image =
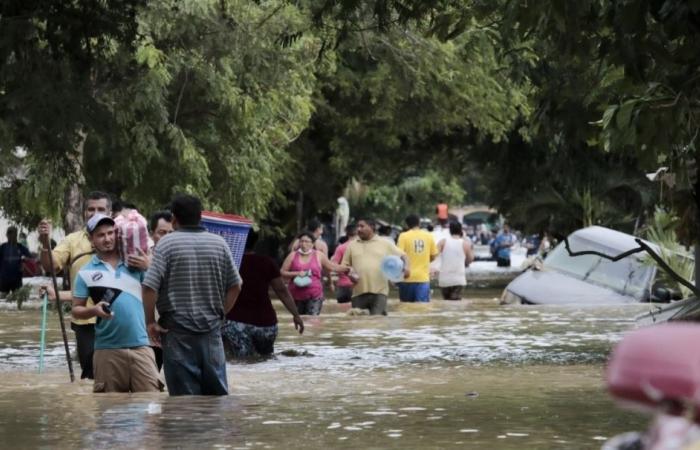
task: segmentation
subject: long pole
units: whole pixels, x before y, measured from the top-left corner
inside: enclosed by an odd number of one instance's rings
[[[63,314],[63,312],[60,301],[60,294],[54,269],[53,256],[52,252],[50,250],[48,256],[50,273],[51,273],[53,287],[56,294],[56,305],[59,317],[66,358],[68,365],[71,383],[75,381],[75,377],[72,364],[65,325]]]
[[[46,330],[47,322],[47,313],[48,295],[46,291],[42,297],[42,317],[40,339],[40,346],[39,369],[40,375],[43,371],[44,363],[45,341]]]

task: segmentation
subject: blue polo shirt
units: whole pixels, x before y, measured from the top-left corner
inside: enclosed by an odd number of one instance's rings
[[[150,345],[145,324],[145,317],[141,294],[141,282],[143,278],[143,272],[128,268],[121,260],[115,270],[111,265],[104,263],[95,255],[78,273],[76,277],[73,294],[75,298],[81,299],[92,298],[94,302],[104,301],[110,304],[114,316],[110,319],[98,319],[95,330],[95,349],[114,349],[140,347]]]
[[[500,247],[501,244],[505,244],[509,243],[514,245],[517,239],[513,233],[504,234],[506,233],[500,233],[495,239],[493,244],[498,258],[506,259],[510,259],[511,253],[511,247]]]

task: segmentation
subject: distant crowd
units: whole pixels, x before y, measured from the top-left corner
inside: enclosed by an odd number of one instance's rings
[[[465,269],[474,259],[473,242],[484,239],[475,232],[466,237],[461,223],[448,220],[446,205],[437,209],[438,224],[432,232],[422,228],[419,215],[406,216],[405,229],[396,239],[379,235],[377,223],[370,218],[360,218],[346,227],[332,256],[323,238],[323,225],[314,221],[294,239],[280,268],[272,258],[255,253],[258,232],[249,231],[240,268],[236,265],[225,239],[201,227],[202,203],[191,195],[177,195],[167,210],[153,212],[140,238],[138,225],[133,229],[121,228],[125,218],[141,217],[129,203],[114,209],[110,195],[95,191],[85,197],[85,228],[70,234],[56,244],[51,242],[52,227],[50,221],[42,220],[38,227],[40,264],[47,273],[67,271],[70,289],[56,293],[47,286],[47,296],[72,303],[71,327],[75,334],[82,379],[94,379],[94,392],[160,391],[166,384],[170,395],[222,395],[227,394],[226,359],[258,358],[273,354],[278,331],[277,316],[269,295],[271,289],[292,315],[293,324],[300,334],[304,331],[303,315],[320,315],[325,301],[325,282],[338,301],[373,315],[386,315],[389,290],[389,261],[400,261],[394,280],[401,302],[429,302],[431,298],[431,278],[435,278],[444,300],[460,300],[466,281]],[[30,255],[27,247],[18,241],[17,229],[11,226],[7,233],[8,241],[0,246],[0,291],[11,291],[21,286],[21,261]],[[510,266],[510,249],[519,242],[506,223],[498,234],[487,239],[499,266]],[[543,247],[542,241],[526,241],[527,249]],[[142,245],[147,231],[148,247]]]

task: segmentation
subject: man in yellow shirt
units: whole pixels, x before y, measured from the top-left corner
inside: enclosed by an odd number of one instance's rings
[[[376,224],[372,219],[360,219],[357,223],[357,234],[359,239],[352,241],[348,246],[342,258],[342,265],[350,266],[359,274],[359,279],[353,288],[353,295],[351,300],[353,308],[366,309],[373,315],[386,315],[387,297],[389,290],[387,279],[383,275],[381,271],[381,264],[384,257],[390,255],[399,255],[404,262],[404,278],[410,274],[408,261],[405,254],[400,250],[393,243],[381,238],[375,234]]]
[[[50,252],[49,247],[49,242],[52,229],[50,222],[46,219],[41,221],[38,228],[39,240],[43,246],[40,252],[41,263],[45,271],[50,272],[49,253],[53,256],[54,271],[59,272],[65,267],[69,267],[71,286],[73,286],[77,274],[82,267],[89,262],[94,251],[84,227],[77,231],[68,235]],[[81,379],[93,379],[93,360],[96,318],[83,320],[72,317],[71,328],[75,333],[76,337],[78,357],[82,370]],[[111,215],[111,200],[108,194],[96,191],[88,194],[85,202],[84,217],[86,222],[97,213]],[[88,299],[87,307],[93,306],[92,300]]]
[[[411,270],[410,276],[405,281],[398,284],[399,290],[399,297],[402,302],[430,302],[430,278],[429,271],[430,263],[438,254],[438,249],[432,234],[425,230],[420,229],[420,218],[416,215],[409,215],[406,219],[406,223],[409,229],[399,235],[398,242],[398,248],[404,252],[410,262]]]

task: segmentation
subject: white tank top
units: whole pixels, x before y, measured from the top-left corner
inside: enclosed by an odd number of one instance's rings
[[[445,239],[444,247],[441,256],[441,265],[437,284],[441,287],[458,286],[462,286],[466,285],[465,268],[465,261],[466,257],[463,245],[463,239],[450,236]]]

